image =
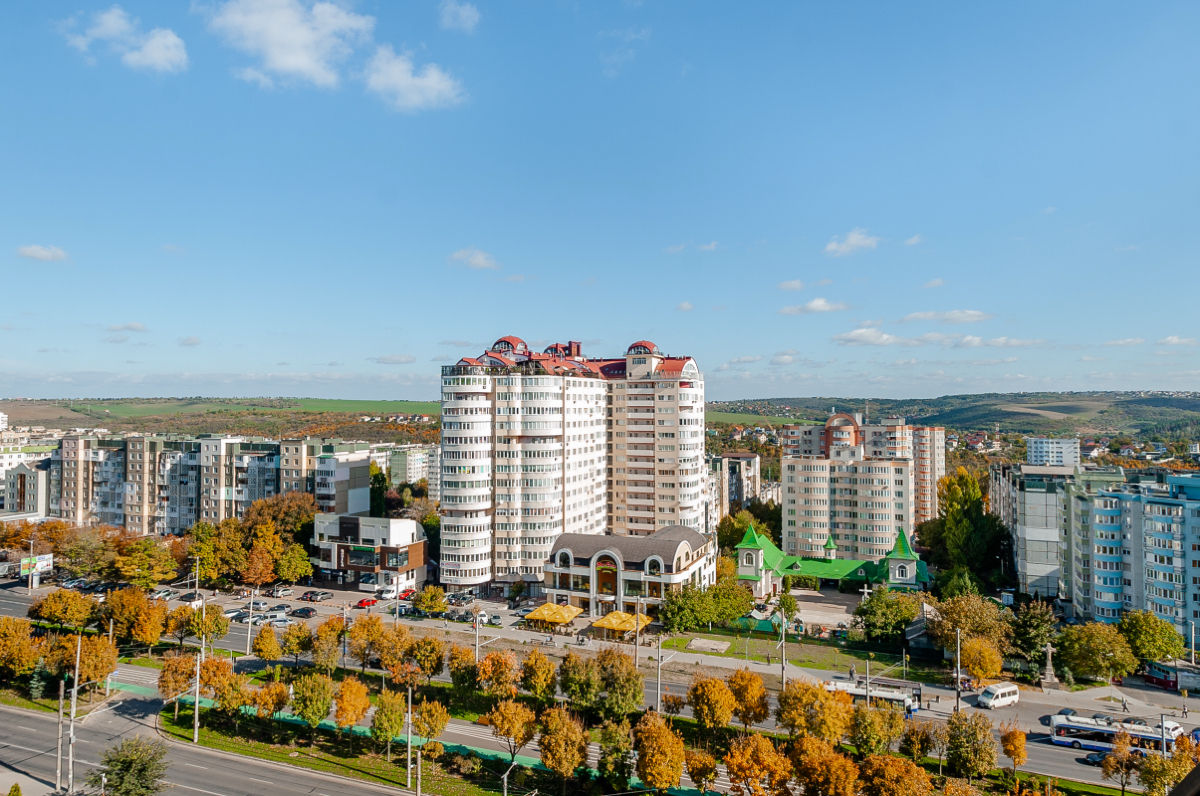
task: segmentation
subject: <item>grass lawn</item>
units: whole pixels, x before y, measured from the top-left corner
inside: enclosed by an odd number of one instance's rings
[[[706,422],[710,424],[715,423],[732,424],[754,426],[773,426],[778,425],[811,423],[813,422],[776,416],[766,416],[743,413],[708,411],[706,415]]]

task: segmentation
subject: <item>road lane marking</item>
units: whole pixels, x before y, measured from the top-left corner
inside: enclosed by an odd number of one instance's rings
[[[23,730],[30,733],[34,733],[37,731],[34,729],[26,726],[20,725],[15,725],[18,729]]]
[[[248,776],[247,778],[253,780],[263,783],[268,784],[273,784],[273,782],[268,780],[262,779],[255,777]]]
[[[207,770],[208,767],[192,763],[187,762],[183,763],[188,766],[204,770]]]

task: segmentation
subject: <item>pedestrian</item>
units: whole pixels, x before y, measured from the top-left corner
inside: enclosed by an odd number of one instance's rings
[[[1122,711],[1125,713],[1129,713],[1129,710],[1127,698],[1123,696],[1122,699]]]
[[[1188,716],[1188,708],[1186,704],[1184,704],[1182,708],[1182,714],[1183,718],[1187,718]]]
[[[856,679],[856,668],[854,664],[851,664],[849,668],[849,677],[852,681]]]

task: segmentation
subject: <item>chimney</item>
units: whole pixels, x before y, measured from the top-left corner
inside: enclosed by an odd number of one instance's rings
[[[573,358],[577,358],[581,357],[581,343],[578,341],[568,341],[568,357]]]

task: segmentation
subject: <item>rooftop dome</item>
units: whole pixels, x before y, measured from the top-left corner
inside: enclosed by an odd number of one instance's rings
[[[499,339],[491,346],[490,350],[498,352],[525,352],[528,350],[525,341],[518,337],[514,336],[506,336]]]
[[[627,350],[627,355],[646,354],[661,355],[658,347],[652,342],[645,340],[642,340],[632,343]]]

